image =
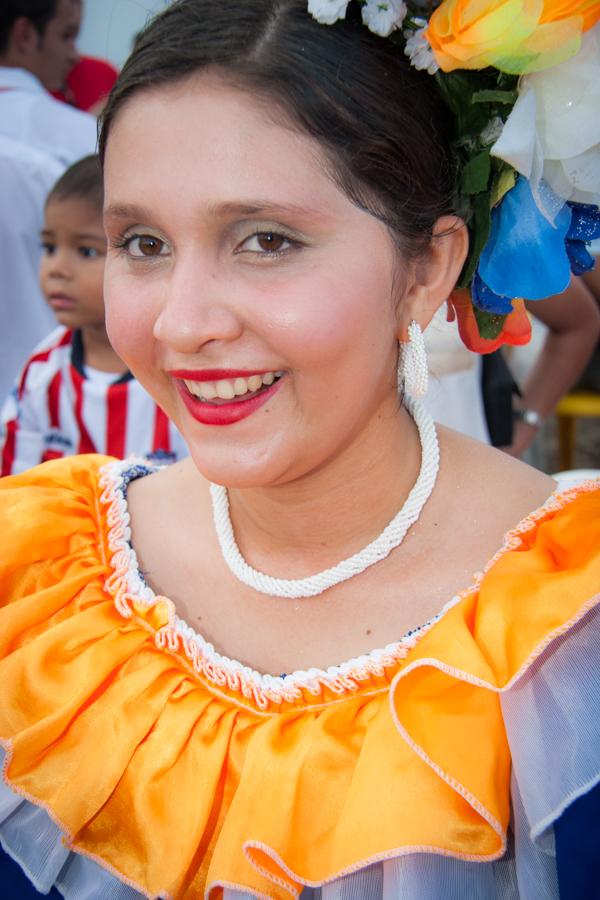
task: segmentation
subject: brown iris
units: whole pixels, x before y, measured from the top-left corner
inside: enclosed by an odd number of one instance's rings
[[[140,253],[145,256],[150,257],[159,255],[164,244],[165,243],[161,240],[153,236],[148,235],[144,236],[140,236],[137,240]]]
[[[286,240],[285,236],[272,232],[261,232],[256,235],[259,246],[262,250],[270,252],[276,252],[281,249]]]

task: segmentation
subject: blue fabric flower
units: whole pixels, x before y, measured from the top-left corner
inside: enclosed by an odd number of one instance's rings
[[[499,314],[507,314],[512,312],[512,299],[507,296],[498,295],[487,286],[479,274],[477,270],[471,284],[471,294],[474,305],[480,309],[490,313]]]
[[[556,216],[554,223],[550,223],[539,210],[533,196],[528,180],[520,175],[516,184],[504,197],[498,207],[492,210],[492,219],[490,235],[479,261],[478,273],[486,287],[499,297],[538,300],[564,291],[569,284],[571,269],[565,245],[565,239],[571,225],[571,208],[565,203]]]
[[[567,239],[565,243],[567,253],[572,273],[578,276],[590,271],[595,266],[595,259],[588,250],[585,242],[581,241],[572,241]]]
[[[595,263],[595,259],[589,252],[585,244],[600,237],[600,210],[594,205],[569,202],[572,213],[571,225],[567,234],[565,244],[572,272],[576,275],[580,275],[592,269]]]

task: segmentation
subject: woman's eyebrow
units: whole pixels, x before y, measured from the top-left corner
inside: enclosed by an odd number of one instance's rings
[[[150,212],[147,208],[131,204],[114,204],[104,208],[104,217],[115,219],[127,219],[144,220],[150,218]]]
[[[294,215],[308,217],[318,220],[328,220],[332,217],[325,210],[288,202],[282,203],[274,200],[264,199],[242,201],[227,201],[206,207],[206,214],[212,218],[230,218],[238,216],[275,215]],[[104,214],[105,219],[122,220],[149,221],[152,217],[151,211],[145,207],[134,204],[113,204],[105,207]]]
[[[267,199],[259,199],[250,201],[232,201],[211,205],[207,208],[211,215],[217,217],[229,217],[239,215],[247,216],[259,215],[267,213],[304,215],[319,218],[328,218],[325,211],[293,203],[282,203]]]

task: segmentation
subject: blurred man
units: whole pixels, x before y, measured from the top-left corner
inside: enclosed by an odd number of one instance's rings
[[[9,390],[16,370],[20,367],[32,349],[53,328],[53,321],[40,292],[37,275],[41,251],[39,237],[46,194],[64,168],[80,158],[94,152],[96,144],[96,119],[54,99],[47,91],[60,87],[78,57],[75,42],[79,29],[81,6],[79,0],[0,0],[0,247],[0,318],[4,324],[0,331],[0,403]]]
[[[79,30],[81,11],[80,0],[2,0],[0,7],[0,134],[25,143],[55,157],[65,166],[84,156],[94,152],[96,141],[96,123],[93,117],[58,102],[47,91],[61,89],[68,73],[78,59],[75,43]]]

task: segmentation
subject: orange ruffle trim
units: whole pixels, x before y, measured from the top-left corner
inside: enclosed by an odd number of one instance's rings
[[[175,635],[172,605],[162,597],[152,604],[124,591],[114,539],[121,526],[117,504],[99,485],[99,470],[107,458],[83,457],[53,462],[0,483],[3,561],[0,565],[0,682],[2,686],[0,736],[8,751],[5,778],[11,788],[46,809],[63,830],[70,848],[93,858],[148,897],[219,898],[225,886],[280,900],[296,897],[304,885],[319,884],[409,851],[433,852],[469,860],[490,861],[504,854],[510,810],[510,759],[498,697],[524,672],[549,641],[569,628],[596,602],[600,575],[600,486],[590,483],[554,498],[518,526],[475,585],[455,599],[442,616],[401,651],[352,674],[345,683],[327,683],[278,699],[243,689],[243,680],[225,678],[217,665],[201,665],[188,643]]]

